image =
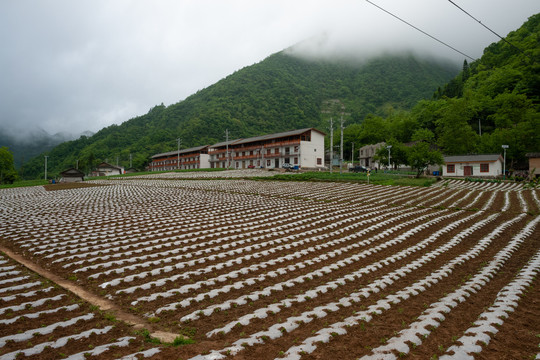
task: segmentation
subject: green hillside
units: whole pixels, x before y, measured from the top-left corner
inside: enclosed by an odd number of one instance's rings
[[[395,112],[386,117],[370,116],[359,126],[352,126],[346,129],[346,143],[366,144],[387,141],[393,145],[392,150],[397,157],[403,143],[414,141],[414,133],[419,130],[429,130],[434,138],[434,144],[439,146],[443,154],[451,155],[481,153],[503,153],[502,145],[510,145],[507,154],[509,169],[528,169],[527,152],[540,152],[540,14],[535,14],[521,28],[508,34],[506,38],[487,47],[482,57],[470,65],[465,62],[459,75],[437,90],[433,99],[420,101],[410,112]]]
[[[329,113],[323,111],[325,102],[334,99],[340,100],[349,114],[347,124],[361,123],[367,114],[386,115],[390,109],[409,109],[420,100],[431,98],[434,90],[448,82],[459,71],[454,65],[428,60],[421,60],[411,55],[383,56],[363,63],[312,61],[291,56],[284,51],[271,56],[259,63],[240,70],[211,86],[198,92],[178,103],[168,106],[155,106],[146,114],[129,120],[120,125],[113,125],[103,129],[94,135],[63,143],[48,152],[48,173],[53,176],[79,161],[79,168],[87,171],[91,164],[106,160],[115,165],[117,156],[121,165],[129,167],[129,154],[133,155],[133,165],[141,170],[153,154],[176,149],[176,138],[180,137],[184,148],[223,141],[227,128],[232,138],[237,138],[290,130],[305,127],[317,127],[324,131],[328,128]],[[25,177],[40,177],[43,172],[43,156],[38,156],[23,166]]]

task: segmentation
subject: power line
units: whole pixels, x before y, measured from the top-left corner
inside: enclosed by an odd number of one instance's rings
[[[448,0],[448,1],[463,12],[483,26],[485,28],[505,42],[519,51],[526,56],[530,58],[524,51],[501,36],[473,16],[454,2],[452,0]]]
[[[462,52],[446,43],[431,35],[415,26],[394,14],[388,11],[374,3],[369,0],[366,0],[367,2],[383,11],[397,19],[408,25],[418,31],[429,37],[460,54],[474,61],[476,59]]]

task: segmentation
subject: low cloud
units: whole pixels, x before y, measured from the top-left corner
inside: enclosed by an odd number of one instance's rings
[[[255,2],[246,0],[220,1],[216,0],[182,1],[164,0],[152,2],[94,0],[42,2],[21,1],[0,1],[0,40],[3,47],[0,58],[0,130],[22,135],[26,130],[41,128],[51,134],[59,132],[78,133],[86,130],[97,131],[104,127],[145,113],[157,103],[173,104],[239,69],[257,62],[272,54],[297,44],[291,51],[304,56],[361,58],[388,51],[414,51],[460,62],[464,58],[364,1],[332,0]],[[373,0],[379,5],[473,57],[480,57],[485,46],[499,39],[447,2],[386,0]],[[540,10],[538,0],[479,0],[462,5],[503,36],[520,26],[527,18]]]

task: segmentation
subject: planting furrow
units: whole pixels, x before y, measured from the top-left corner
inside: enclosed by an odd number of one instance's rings
[[[259,214],[253,213],[247,216],[240,221],[240,217],[230,217],[227,221],[223,221],[214,231],[216,232],[215,236],[221,236],[220,230],[224,224],[230,224],[232,225],[225,227],[228,231],[235,231],[239,232],[248,224],[264,218],[269,219],[278,219],[283,218],[289,209],[278,210],[276,209],[273,216],[268,217],[268,211],[263,211]],[[121,249],[125,249],[127,244],[133,243],[135,248],[142,246],[140,240],[150,238],[149,233],[155,236],[161,236],[165,235],[169,236],[182,229],[178,225],[164,229],[157,230],[153,233],[149,232],[137,240],[129,239],[125,241],[120,241],[108,242],[99,246],[109,252],[116,252]],[[194,229],[193,223],[185,222],[190,225],[190,231],[181,235],[183,237],[187,237],[203,235],[208,236],[211,229],[208,225],[204,227],[199,224],[198,229]],[[103,250],[89,252],[75,256],[69,256],[52,262],[67,261],[77,258],[86,257],[90,255],[95,255],[99,253],[103,253]],[[156,240],[143,242],[142,245],[165,242],[165,243],[176,238],[174,237],[163,237]],[[87,243],[85,242],[79,242],[79,245],[76,249],[77,252],[84,252],[87,248],[79,246]],[[56,253],[55,256],[62,255],[69,252],[67,251]],[[122,246],[116,247],[112,247],[118,244]],[[89,245],[96,245],[90,242]],[[50,255],[45,258],[53,257]],[[231,221],[236,221],[232,224]],[[140,250],[147,250],[145,249],[137,249]],[[93,246],[88,248],[94,248]]]
[[[310,322],[314,318],[326,317],[327,313],[338,311],[342,307],[348,307],[367,298],[372,294],[377,293],[410,272],[423,266],[428,262],[458,243],[469,234],[475,231],[480,223],[482,227],[486,223],[494,221],[499,215],[495,214],[469,228],[471,232],[458,238],[454,237],[452,241],[408,264],[404,267],[386,275],[378,280],[340,300],[288,318],[284,322],[273,325],[266,330],[254,333],[248,337],[237,340],[232,345],[221,350],[211,351],[209,355],[200,355],[192,359],[214,359],[223,358],[225,353],[235,354],[247,347],[263,343],[263,338],[277,339],[285,333],[289,333],[298,328],[301,324]],[[492,240],[508,227],[521,219],[525,215],[521,215],[500,225],[470,250],[446,264],[436,272],[401,291],[396,294],[388,296],[356,315],[348,318],[343,321],[318,331],[316,336],[308,338],[303,344],[290,349],[286,354],[293,359],[298,357],[300,352],[310,353],[316,349],[316,343],[320,341],[328,342],[334,333],[338,335],[346,333],[346,327],[356,325],[361,321],[370,321],[373,313],[379,314],[401,301],[420,294],[430,287],[426,285],[436,283],[452,271],[455,266],[462,262],[475,257],[490,244]]]
[[[7,310],[11,312],[23,310],[31,308],[35,308],[40,306],[44,304],[49,301],[59,301],[63,299],[65,295],[66,294],[61,294],[56,296],[47,298],[41,298],[35,301],[31,302],[22,303],[18,305],[12,305],[4,308],[0,308],[0,315],[4,314]]]
[[[486,211],[495,210],[491,208],[494,202],[498,192],[493,190],[489,199],[484,205],[481,210],[484,211]]]
[[[380,220],[381,222],[344,237],[339,237],[342,233],[340,231],[334,233],[338,238],[334,240],[327,240],[322,244],[313,246],[303,251],[292,254],[293,257],[298,258],[309,253],[313,253],[319,250],[325,250],[332,246],[336,246],[342,243],[350,241],[388,225],[391,222],[395,222],[403,218],[408,217],[424,212],[423,210],[413,212],[406,209],[402,209],[391,214],[385,214],[367,219],[355,223],[355,227],[360,227]],[[287,272],[294,271],[296,267],[303,268],[318,263],[329,256],[332,257],[355,248],[368,245],[371,241],[363,241],[344,247],[335,249],[330,253],[324,253],[318,257],[308,259],[285,268],[279,268],[274,270],[270,273],[262,274],[253,278],[244,279],[218,289],[214,289],[209,293],[199,294],[196,298],[203,298],[208,294],[211,298],[220,293],[224,293],[234,289],[242,288],[246,284],[251,284],[264,280],[268,277],[275,277],[275,274],[283,274]],[[152,301],[160,297],[169,297],[191,291],[191,290],[225,281],[230,278],[236,278],[241,274],[247,273],[243,268],[220,276],[216,278],[206,280],[191,284],[185,285],[180,288],[170,289],[165,292],[153,293],[152,295],[140,298],[133,302],[132,305],[136,305],[139,301]],[[248,267],[251,271],[285,261],[290,259],[291,255],[287,255],[286,257],[274,259],[272,263],[258,263]],[[310,241],[325,240],[328,236],[319,235],[305,240]],[[192,301],[197,301],[195,297],[194,299],[184,299],[180,306],[187,306]],[[386,221],[381,221],[391,215],[394,215]],[[433,215],[421,217],[426,218]],[[380,239],[381,235],[376,238]]]
[[[327,343],[333,337],[337,335],[343,335],[347,333],[347,327],[356,326],[362,323],[368,323],[373,319],[374,315],[380,315],[385,311],[405,300],[417,296],[452,273],[456,267],[463,263],[476,257],[490,245],[494,237],[498,236],[505,231],[505,229],[524,218],[525,215],[520,215],[510,220],[509,220],[498,226],[469,250],[448,262],[425,278],[417,281],[410,286],[387,296],[365,310],[359,311],[353,316],[348,317],[341,321],[320,330],[314,335],[304,340],[302,344],[290,348],[286,353],[286,359],[298,359],[301,353],[311,353],[316,350],[318,342]],[[417,265],[411,262],[406,268],[410,270],[414,269]],[[495,214],[490,216],[492,220],[499,215]],[[369,296],[369,291],[364,293]],[[389,273],[389,277],[394,276]]]
[[[87,338],[93,335],[99,335],[108,333],[114,326],[107,326],[99,329],[93,329],[85,331],[81,333],[67,336],[60,338],[55,341],[44,342],[26,349],[22,349],[7,353],[0,356],[0,360],[9,360],[16,359],[19,352],[25,356],[29,356],[41,354],[44,350],[49,349],[55,349],[63,347],[71,340],[78,340]]]
[[[69,319],[69,320],[59,322],[43,327],[31,329],[21,333],[10,335],[0,337],[0,348],[5,346],[8,341],[20,342],[25,341],[30,339],[36,335],[45,335],[51,333],[58,328],[62,328],[74,325],[76,323],[79,321],[85,321],[90,320],[94,318],[93,312],[88,314],[84,315]]]
[[[474,194],[472,191],[468,191],[465,189],[463,189],[466,193],[458,199],[446,207],[450,208],[454,208],[457,207],[458,204],[467,200],[468,198]]]
[[[189,271],[167,278],[146,283],[125,289],[118,290],[117,293],[129,293],[134,291],[139,288],[149,288],[153,285],[161,286],[165,283],[175,281],[179,279],[188,279],[192,276],[196,276],[240,264],[244,261],[261,257],[268,257],[279,252],[293,249],[315,241],[319,241],[327,239],[333,236],[338,236],[346,231],[344,228],[339,229],[329,233],[321,229],[307,231],[306,234],[311,235],[318,232],[324,232],[320,237],[312,237],[301,240],[295,241],[295,236],[289,236],[285,238],[268,241],[268,245],[273,245],[283,243],[283,245],[279,245],[260,252],[257,252],[235,258],[226,262],[217,263],[201,268]],[[138,274],[115,279],[101,284],[100,287],[105,288],[109,286],[116,286],[123,282],[130,282],[137,278],[144,278],[150,274],[155,275],[161,272],[168,272],[174,269],[182,269],[186,267],[202,264],[208,260],[212,261],[219,258],[225,257],[226,255],[235,256],[241,253],[245,248],[238,249],[210,257],[203,258],[182,263],[178,263],[173,266],[155,269],[150,272],[145,272]],[[292,254],[289,254],[281,258],[290,261],[296,258],[307,254],[308,250],[304,249]],[[347,219],[347,222],[353,220],[353,224],[348,226],[355,229],[359,225],[354,221],[373,215],[371,214],[363,214],[355,218]],[[258,261],[257,268],[264,267],[268,264]],[[248,246],[249,250],[259,248],[260,245]],[[254,270],[252,266],[251,268],[245,268],[247,272]],[[272,265],[279,260],[271,259]],[[321,246],[327,247],[329,245],[325,244]]]
[[[477,342],[482,342],[487,346],[491,340],[491,336],[496,334],[499,331],[497,325],[501,326],[509,316],[518,307],[521,294],[531,283],[540,270],[540,250],[520,272],[514,281],[513,281],[500,291],[493,305],[480,315],[479,320],[475,321],[475,325],[467,329],[465,335],[456,340],[462,345],[455,345],[448,348],[446,354],[440,357],[440,359],[458,359],[473,358],[473,354],[481,353],[482,347]]]
[[[94,347],[91,349],[71,355],[65,359],[68,360],[85,360],[89,356],[96,356],[101,354],[113,348],[117,348],[126,347],[131,343],[129,342],[135,338],[130,336],[126,336],[121,338],[114,342]]]
[[[72,311],[78,309],[80,305],[76,304],[72,304],[74,305],[64,306],[49,310],[38,311],[38,312],[20,315],[9,319],[0,319],[0,324],[5,324],[3,325],[11,324],[22,318],[37,318],[45,314],[50,314],[58,312],[62,310],[68,311]]]
[[[400,331],[399,335],[388,340],[386,345],[373,349],[373,354],[362,358],[363,359],[397,358],[393,353],[395,352],[407,354],[410,350],[408,343],[418,345],[422,344],[422,340],[429,336],[431,332],[430,327],[438,327],[445,319],[445,314],[451,312],[457,305],[466,301],[470,296],[479,292],[494,276],[503,266],[521,244],[525,238],[531,235],[535,226],[540,222],[540,218],[537,218],[525,227],[501,250],[494,257],[483,269],[464,284],[453,292],[447,295],[438,301],[431,304],[427,310],[413,323],[407,329]],[[474,345],[478,340],[489,343],[489,336],[483,332],[487,329],[484,325],[476,329],[479,336],[474,339]],[[466,352],[473,351],[470,347],[465,346],[462,350]],[[473,339],[467,339],[470,343]],[[474,330],[468,329],[469,332]]]
[[[214,312],[216,308],[220,310],[227,310],[234,304],[243,305],[248,301],[254,301],[258,300],[260,296],[270,296],[271,292],[279,291],[285,288],[293,287],[295,283],[303,283],[305,278],[310,278],[325,277],[340,268],[347,268],[360,260],[371,256],[380,251],[403,241],[412,236],[418,231],[424,229],[445,219],[457,215],[457,212],[443,216],[412,229],[401,235],[382,244],[356,254],[332,264],[328,265],[310,273],[301,275],[284,283],[279,283],[266,288],[244,296],[238,299],[229,300],[222,304],[216,304],[204,310],[191,313],[181,318],[181,321],[186,321],[197,320],[201,315],[209,316]],[[251,313],[245,315],[221,328],[212,330],[207,336],[211,336],[223,331],[225,333],[229,332],[238,322],[243,325],[247,325],[253,318],[265,318],[269,312],[280,312],[282,307],[291,307],[294,303],[298,303],[306,301],[306,297],[311,299],[315,298],[320,294],[327,293],[330,289],[334,289],[350,281],[355,281],[369,273],[383,268],[384,266],[402,259],[408,255],[426,246],[429,241],[425,242],[412,247],[398,253],[361,269],[355,272],[349,273],[344,276],[337,279],[318,286],[314,290],[310,290],[295,297],[289,298],[273,304],[265,308],[260,308]],[[362,242],[369,244],[374,239],[368,239]],[[419,221],[424,220],[419,217]]]
[[[98,273],[91,274],[90,278],[97,278],[101,275],[108,275],[114,273],[122,273],[127,269],[134,270],[138,267],[147,267],[153,265],[159,265],[163,262],[169,262],[186,259],[215,252],[220,252],[228,248],[238,248],[230,251],[236,252],[239,247],[247,242],[254,243],[256,239],[282,237],[299,229],[307,231],[321,231],[327,227],[317,228],[315,227],[321,223],[329,222],[330,215],[325,211],[322,212],[312,211],[312,218],[303,219],[305,216],[289,216],[291,221],[301,218],[301,220],[265,229],[259,229],[259,226],[252,226],[257,230],[250,232],[250,228],[245,228],[243,234],[223,237],[207,242],[197,242],[198,238],[175,242],[174,246],[186,245],[187,243],[196,242],[195,244],[179,249],[164,252],[164,256],[180,252],[185,252],[187,253],[172,257],[165,257],[161,259],[113,269]],[[121,261],[116,260],[106,263],[105,265],[99,264],[89,266],[77,269],[73,272],[79,272],[96,269],[100,267],[110,267],[114,265],[122,265]],[[349,216],[342,210],[338,210],[333,213],[333,217],[336,222],[331,225],[340,224],[340,218],[348,218]],[[365,209],[361,209],[348,214],[354,219],[356,214],[362,214],[360,217],[368,216]],[[313,217],[320,213],[322,218],[314,222]],[[270,242],[262,243],[258,243],[258,247],[264,247],[270,244]],[[219,244],[224,242],[227,244],[209,247],[209,245]],[[192,252],[202,246],[204,250]],[[229,241],[240,237],[241,240],[230,242]],[[306,229],[308,223],[313,229]]]

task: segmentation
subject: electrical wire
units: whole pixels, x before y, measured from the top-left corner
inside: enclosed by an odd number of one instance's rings
[[[447,47],[464,56],[474,61],[474,60],[478,60],[466,54],[437,38],[431,35],[415,26],[394,14],[388,11],[374,3],[369,0],[365,0],[367,2],[383,11],[411,27],[427,36],[440,43]]]
[[[448,1],[463,12],[483,26],[485,28],[505,42],[511,46],[519,51],[526,56],[530,58],[524,51],[501,36],[473,16],[454,2],[452,0],[448,0]]]

